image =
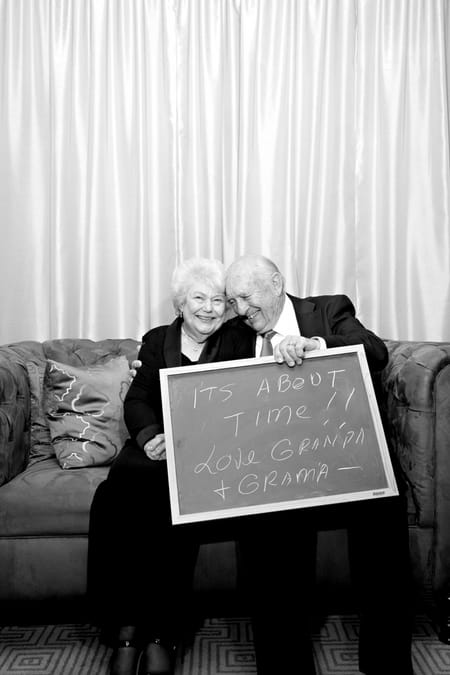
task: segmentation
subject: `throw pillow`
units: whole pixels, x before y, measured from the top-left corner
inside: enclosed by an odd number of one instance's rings
[[[80,367],[75,367],[48,359],[44,382],[44,403],[55,453],[62,468],[67,469],[110,464],[122,447],[128,435],[123,418],[123,402],[129,386],[129,365],[125,355],[110,360],[102,364]]]

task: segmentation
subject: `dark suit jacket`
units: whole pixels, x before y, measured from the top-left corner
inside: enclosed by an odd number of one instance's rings
[[[300,332],[303,337],[309,338],[318,336],[324,338],[328,348],[360,344],[364,345],[369,367],[372,372],[383,369],[387,363],[388,357],[387,349],[383,341],[372,332],[364,327],[356,317],[354,305],[346,295],[329,295],[300,298],[287,294],[293,303]],[[238,325],[243,322],[238,318],[233,318],[230,323]],[[253,333],[253,346],[256,342],[256,334]]]
[[[307,337],[319,336],[324,338],[328,348],[360,344],[364,345],[370,371],[377,371],[384,368],[388,360],[388,353],[384,342],[372,332],[364,327],[355,315],[355,309],[349,298],[344,295],[314,296],[302,299],[288,295],[293,303],[301,335]]]

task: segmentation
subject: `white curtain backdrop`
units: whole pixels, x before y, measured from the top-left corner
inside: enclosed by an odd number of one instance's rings
[[[121,0],[0,0],[0,342],[61,337],[139,337],[150,327],[173,320],[168,288],[174,264],[193,255],[220,257],[226,264],[244,252],[263,253],[279,264],[291,292],[301,295],[345,292],[353,299],[362,322],[384,337],[417,340],[449,340],[450,184],[449,130],[450,22],[448,0]]]

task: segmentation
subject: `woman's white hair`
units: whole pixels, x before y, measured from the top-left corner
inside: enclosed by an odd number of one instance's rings
[[[179,314],[181,306],[185,303],[187,293],[190,287],[195,281],[199,281],[208,285],[215,289],[219,292],[225,294],[225,269],[223,263],[216,259],[200,258],[190,258],[179,264],[175,269],[172,276],[171,290],[172,292],[172,302],[177,314]]]

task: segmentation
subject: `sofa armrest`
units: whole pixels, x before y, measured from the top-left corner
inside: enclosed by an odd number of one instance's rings
[[[387,439],[392,453],[397,460],[409,486],[414,508],[415,522],[422,527],[435,527],[437,502],[442,499],[443,492],[450,494],[450,343],[411,342],[386,340],[390,361],[380,376],[381,392],[380,404],[382,408]]]
[[[24,365],[8,359],[0,354],[0,485],[4,484],[20,473],[26,466],[28,460],[30,441],[29,435],[30,413],[30,394],[28,377]]]

